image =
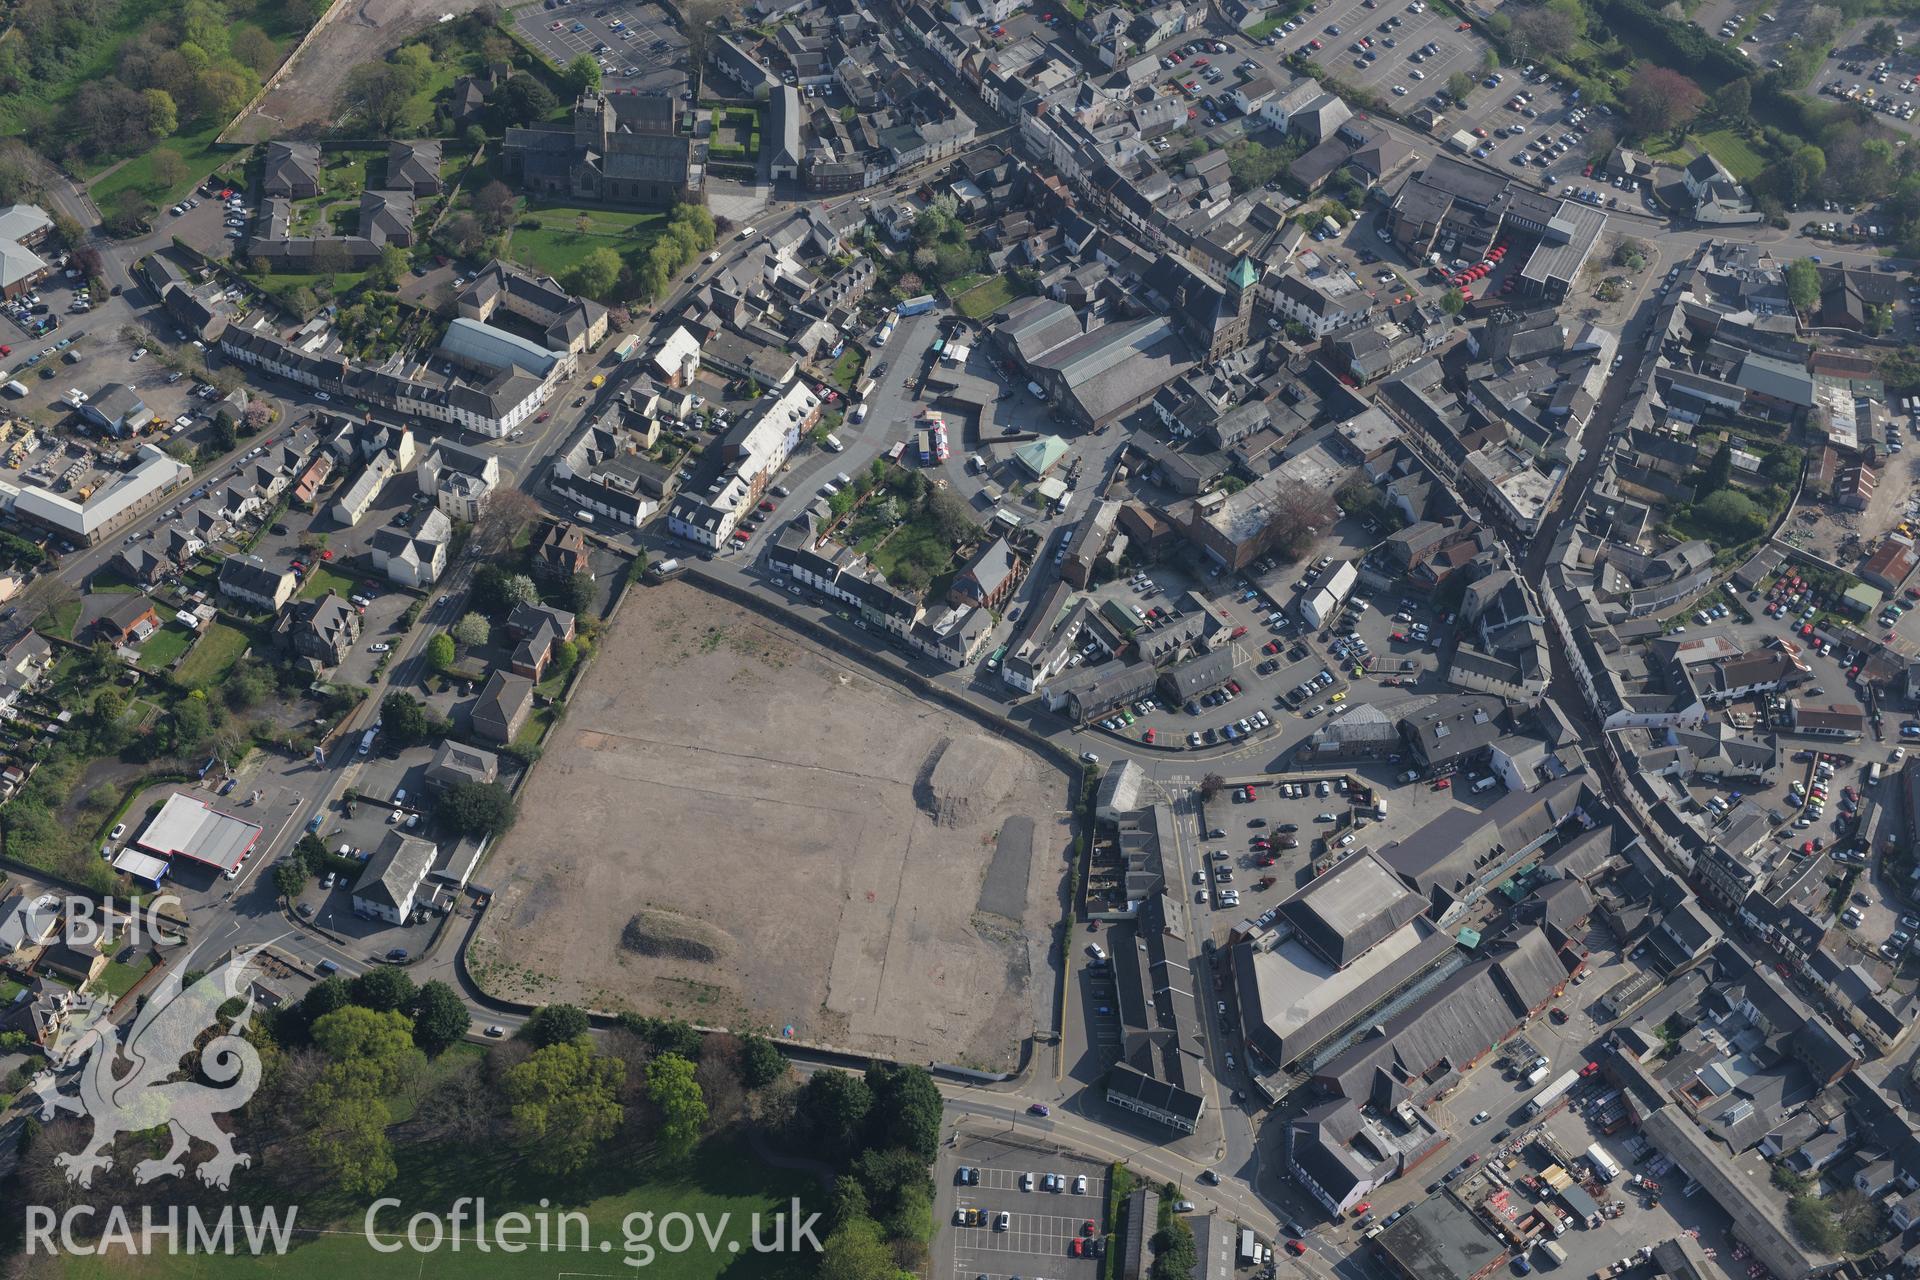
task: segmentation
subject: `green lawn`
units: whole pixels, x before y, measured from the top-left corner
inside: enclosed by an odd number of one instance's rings
[[[141,650],[141,665],[152,671],[166,671],[188,651],[194,641],[194,633],[177,622],[168,622],[148,640]]]
[[[1668,144],[1648,152],[1650,158],[1682,167],[1703,150],[1710,152],[1739,181],[1750,182],[1759,177],[1767,166],[1767,160],[1744,138],[1730,129],[1718,129],[1703,134],[1691,135],[1678,144]]]
[[[830,375],[835,384],[844,392],[851,393],[856,387],[865,358],[865,352],[850,342],[833,364]]]
[[[191,131],[176,134],[130,160],[91,186],[88,191],[97,204],[109,202],[122,190],[136,189],[162,207],[176,202],[191,192],[195,185],[232,153],[229,148],[216,148],[213,143],[225,124],[209,123]],[[172,185],[161,184],[154,171],[154,157],[164,151],[179,155],[186,165],[186,176]]]
[[[0,975],[0,1005],[9,1005],[25,989],[21,984],[9,978]]]
[[[396,1152],[398,1176],[382,1195],[398,1198],[401,1207],[387,1206],[372,1222],[382,1250],[373,1249],[365,1232],[366,1201],[303,1189],[274,1188],[247,1194],[246,1203],[299,1204],[293,1247],[281,1255],[159,1253],[140,1259],[142,1280],[214,1280],[260,1276],[325,1280],[346,1274],[361,1280],[550,1280],[557,1275],[598,1276],[632,1275],[674,1280],[811,1280],[820,1264],[811,1249],[761,1253],[753,1248],[753,1220],[760,1215],[763,1239],[774,1237],[772,1217],[800,1199],[804,1217],[825,1207],[815,1183],[801,1173],[768,1169],[737,1146],[704,1147],[685,1167],[665,1171],[639,1161],[609,1161],[604,1166],[561,1177],[537,1172],[505,1143],[421,1146]],[[445,1214],[458,1198],[483,1198],[490,1225],[515,1211],[552,1225],[554,1243],[543,1250],[538,1227],[517,1239],[526,1252],[475,1249],[471,1216],[458,1252],[447,1238],[435,1252],[414,1251],[403,1240],[408,1220],[415,1213]],[[709,1247],[695,1230],[693,1248],[630,1253],[625,1225],[640,1233],[638,1214],[649,1214],[648,1227],[675,1213],[693,1216],[720,1232],[717,1246]],[[61,1270],[69,1277],[121,1280],[129,1273],[124,1253],[100,1258],[70,1258]],[[587,1219],[587,1240],[573,1221],[564,1253],[559,1246],[560,1213],[578,1211]]]
[[[942,542],[930,521],[915,521],[902,526],[881,545],[876,546],[871,553],[872,562],[891,579],[903,563],[915,562],[938,574],[937,566],[953,566],[953,549]]]
[[[82,604],[77,600],[62,603],[52,610],[50,619],[44,629],[57,636],[67,639],[72,639],[74,629],[82,610]]]
[[[228,121],[187,119],[183,103],[181,132],[133,155],[126,163],[91,186],[88,193],[95,203],[104,205],[122,190],[137,189],[161,206],[176,202],[233,151],[212,145]],[[122,44],[146,27],[170,22],[180,9],[179,0],[123,0],[112,22],[102,31],[97,45],[64,81],[37,85],[0,98],[0,132],[17,135],[32,132],[25,128],[34,112],[59,108],[80,91],[106,78],[113,71]],[[237,0],[225,6],[232,17],[232,31],[255,27],[271,38],[281,58],[288,54],[303,31],[278,0]],[[187,176],[174,184],[161,185],[153,172],[153,157],[162,150],[179,155],[187,165]],[[84,176],[93,176],[114,164],[119,157],[110,156],[81,165]]]
[[[1697,140],[1709,152],[1738,180],[1745,183],[1758,179],[1767,167],[1767,161],[1746,139],[1730,129],[1723,128],[1699,135]]]
[[[731,159],[749,159],[758,156],[761,138],[760,112],[747,108],[726,108],[719,112],[709,144],[710,153],[716,158]]]
[[[153,967],[150,955],[142,955],[131,964],[113,962],[108,965],[95,984],[95,989],[116,998],[124,995]]]
[[[971,288],[953,300],[953,305],[964,316],[970,319],[981,319],[1008,305],[1013,299],[1012,284],[1006,277],[993,277]]]
[[[631,211],[556,205],[531,201],[519,221],[538,220],[538,228],[516,227],[512,233],[508,256],[533,268],[556,276],[574,266],[597,248],[612,248],[630,266],[636,265],[652,244],[666,215],[660,211]]]
[[[553,711],[549,706],[533,710],[514,740],[514,745],[518,747],[538,746],[543,740],[553,725]]]
[[[359,271],[346,271],[337,273],[254,273],[248,276],[249,283],[278,300],[303,286],[316,292],[329,291],[334,298],[343,297],[360,283],[366,273]]]
[[[308,600],[319,599],[331,590],[344,597],[353,594],[358,588],[355,580],[332,568],[323,565],[314,567],[298,595],[299,599]]]
[[[209,627],[174,673],[175,680],[186,688],[205,688],[219,682],[239,659],[252,642],[247,633],[216,621]]]

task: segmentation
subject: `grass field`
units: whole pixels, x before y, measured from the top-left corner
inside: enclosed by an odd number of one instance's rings
[[[115,961],[109,964],[96,982],[96,988],[116,998],[125,994],[152,968],[152,958],[147,955],[143,955],[130,964]]]
[[[355,580],[329,567],[322,565],[313,568],[306,582],[298,593],[297,598],[304,600],[318,599],[331,590],[342,596],[348,596],[358,589]]]
[[[1004,277],[993,277],[971,288],[952,300],[957,311],[969,319],[981,319],[1008,305],[1013,299],[1012,284]]]
[[[50,617],[43,629],[62,638],[71,639],[82,610],[82,605],[77,599],[60,604],[52,610]]]
[[[1710,152],[1739,182],[1750,182],[1759,177],[1767,165],[1767,160],[1744,138],[1730,129],[1720,129],[1701,134],[1690,135],[1679,144],[1649,151],[1650,158],[1682,167],[1703,151]]]
[[[215,151],[212,141],[226,125],[226,120],[189,120],[182,110],[182,131],[141,151],[88,188],[95,203],[107,203],[123,190],[137,190],[163,206],[180,199],[230,151]],[[93,48],[68,77],[0,97],[0,132],[20,135],[36,113],[61,110],[79,91],[108,77],[124,44],[146,27],[171,22],[180,8],[179,0],[123,0],[114,20],[101,31]],[[282,58],[292,49],[303,29],[293,22],[278,0],[239,0],[228,7],[234,12],[233,31],[251,28],[265,32]],[[153,157],[161,151],[173,152],[186,162],[188,176],[175,183],[162,186],[154,173]],[[84,166],[84,176],[97,174],[111,166],[117,157],[108,157]]]
[[[174,135],[128,161],[90,186],[90,193],[97,202],[109,202],[121,191],[136,190],[162,206],[172,204],[191,192],[196,184],[231,154],[230,149],[214,147],[214,142],[224,125],[211,123],[190,131]],[[160,185],[154,170],[154,157],[164,151],[178,155],[185,162],[187,176],[172,185]]]
[[[247,633],[217,622],[209,627],[174,673],[175,681],[188,688],[206,688],[218,682],[239,659],[252,642]]]
[[[249,282],[263,292],[278,299],[283,297],[304,286],[317,292],[328,291],[336,298],[342,297],[359,284],[367,273],[358,271],[346,271],[337,273],[254,273],[248,276]]]
[[[629,266],[636,265],[651,245],[666,216],[664,212],[615,210],[531,202],[519,221],[538,220],[539,228],[516,227],[510,240],[509,257],[554,276],[572,267],[598,248],[613,248]]]
[[[187,652],[194,640],[194,634],[177,622],[167,622],[146,642],[141,651],[141,665],[152,671],[166,671]]]
[[[1746,139],[1729,129],[1724,128],[1698,135],[1697,140],[1709,152],[1738,180],[1744,183],[1751,182],[1761,176],[1768,162]]]
[[[823,1198],[802,1174],[766,1169],[737,1146],[705,1147],[683,1168],[661,1171],[639,1162],[624,1162],[564,1177],[539,1174],[503,1144],[428,1145],[396,1153],[399,1175],[384,1194],[399,1199],[372,1220],[378,1251],[365,1234],[366,1205],[339,1197],[300,1196],[293,1244],[284,1256],[148,1255],[130,1272],[124,1255],[69,1260],[63,1273],[87,1280],[140,1276],[145,1280],[225,1280],[229,1277],[330,1278],[348,1274],[359,1280],[548,1280],[556,1276],[632,1275],[676,1280],[804,1280],[817,1274],[818,1258],[811,1250],[760,1253],[754,1249],[754,1218],[761,1217],[761,1239],[773,1239],[772,1215],[788,1211],[799,1197],[805,1214],[823,1208]],[[537,1228],[517,1238],[525,1252],[475,1248],[471,1219],[458,1252],[447,1238],[435,1252],[415,1251],[403,1239],[409,1218],[416,1213],[445,1214],[456,1198],[483,1196],[490,1224],[515,1211],[552,1224],[553,1246],[542,1248]],[[672,1213],[702,1216],[719,1240],[711,1249],[696,1230],[693,1248],[669,1253],[629,1215],[648,1214],[647,1229]],[[575,1211],[585,1216],[586,1232],[572,1224],[562,1250],[558,1214]],[[243,1196],[250,1203],[288,1204],[287,1191]],[[654,1246],[651,1254],[640,1252],[633,1238]]]
[[[844,392],[851,393],[857,384],[865,358],[865,352],[850,342],[832,366],[831,377],[835,384]]]

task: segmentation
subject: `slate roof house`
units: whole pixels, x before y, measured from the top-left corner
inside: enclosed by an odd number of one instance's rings
[[[507,619],[506,628],[515,645],[509,664],[512,671],[536,682],[543,677],[545,667],[552,657],[557,646],[574,638],[576,618],[572,613],[543,605],[522,603],[515,606]]]
[[[387,188],[411,191],[416,196],[435,194],[441,190],[441,143],[437,140],[397,140],[389,143],[385,184]]]
[[[543,576],[556,579],[566,579],[582,573],[593,576],[584,532],[570,521],[549,525],[535,543],[533,549],[535,569]]]
[[[299,656],[324,667],[336,666],[343,661],[360,635],[361,622],[359,614],[347,600],[330,590],[318,600],[296,602],[282,613],[275,634],[279,642]]]
[[[293,199],[311,197],[319,193],[318,183],[321,167],[319,146],[315,143],[275,141],[268,144],[261,180],[261,192],[264,197],[278,196]]]
[[[276,614],[282,605],[294,598],[294,571],[289,568],[274,568],[256,555],[237,555],[221,561],[221,594]]]
[[[430,842],[390,830],[353,887],[351,898],[354,914],[398,924],[405,923],[413,914],[419,888],[437,858],[437,848]]]
[[[489,741],[505,744],[511,743],[524,724],[532,709],[533,681],[521,675],[495,670],[478,698],[471,713],[472,726],[475,733]]]
[[[949,589],[949,603],[973,605],[980,608],[996,608],[1012,591],[1019,580],[1021,564],[1018,556],[1004,538],[999,538],[980,550],[969,565],[958,575]]]

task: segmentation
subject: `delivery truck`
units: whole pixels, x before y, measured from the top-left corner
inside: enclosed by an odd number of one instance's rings
[[[1563,1247],[1554,1240],[1542,1240],[1537,1247],[1538,1251],[1553,1263],[1557,1267],[1565,1266],[1569,1258]]]
[[[1619,1176],[1621,1171],[1619,1166],[1597,1142],[1587,1148],[1586,1156],[1600,1180],[1604,1182],[1610,1182]]]
[[[1559,1101],[1578,1082],[1579,1074],[1577,1070],[1568,1070],[1533,1098],[1527,1105],[1527,1114],[1531,1116],[1539,1114]]]

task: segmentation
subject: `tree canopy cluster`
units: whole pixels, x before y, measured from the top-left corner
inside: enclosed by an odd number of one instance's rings
[[[902,1266],[913,1270],[923,1257],[930,1230],[934,1189],[929,1170],[939,1147],[943,1102],[929,1072],[917,1066],[875,1065],[862,1076],[836,1071],[817,1071],[796,1094],[790,1129],[791,1142],[828,1160],[842,1170],[834,1185],[822,1273],[843,1280],[894,1280]]]

